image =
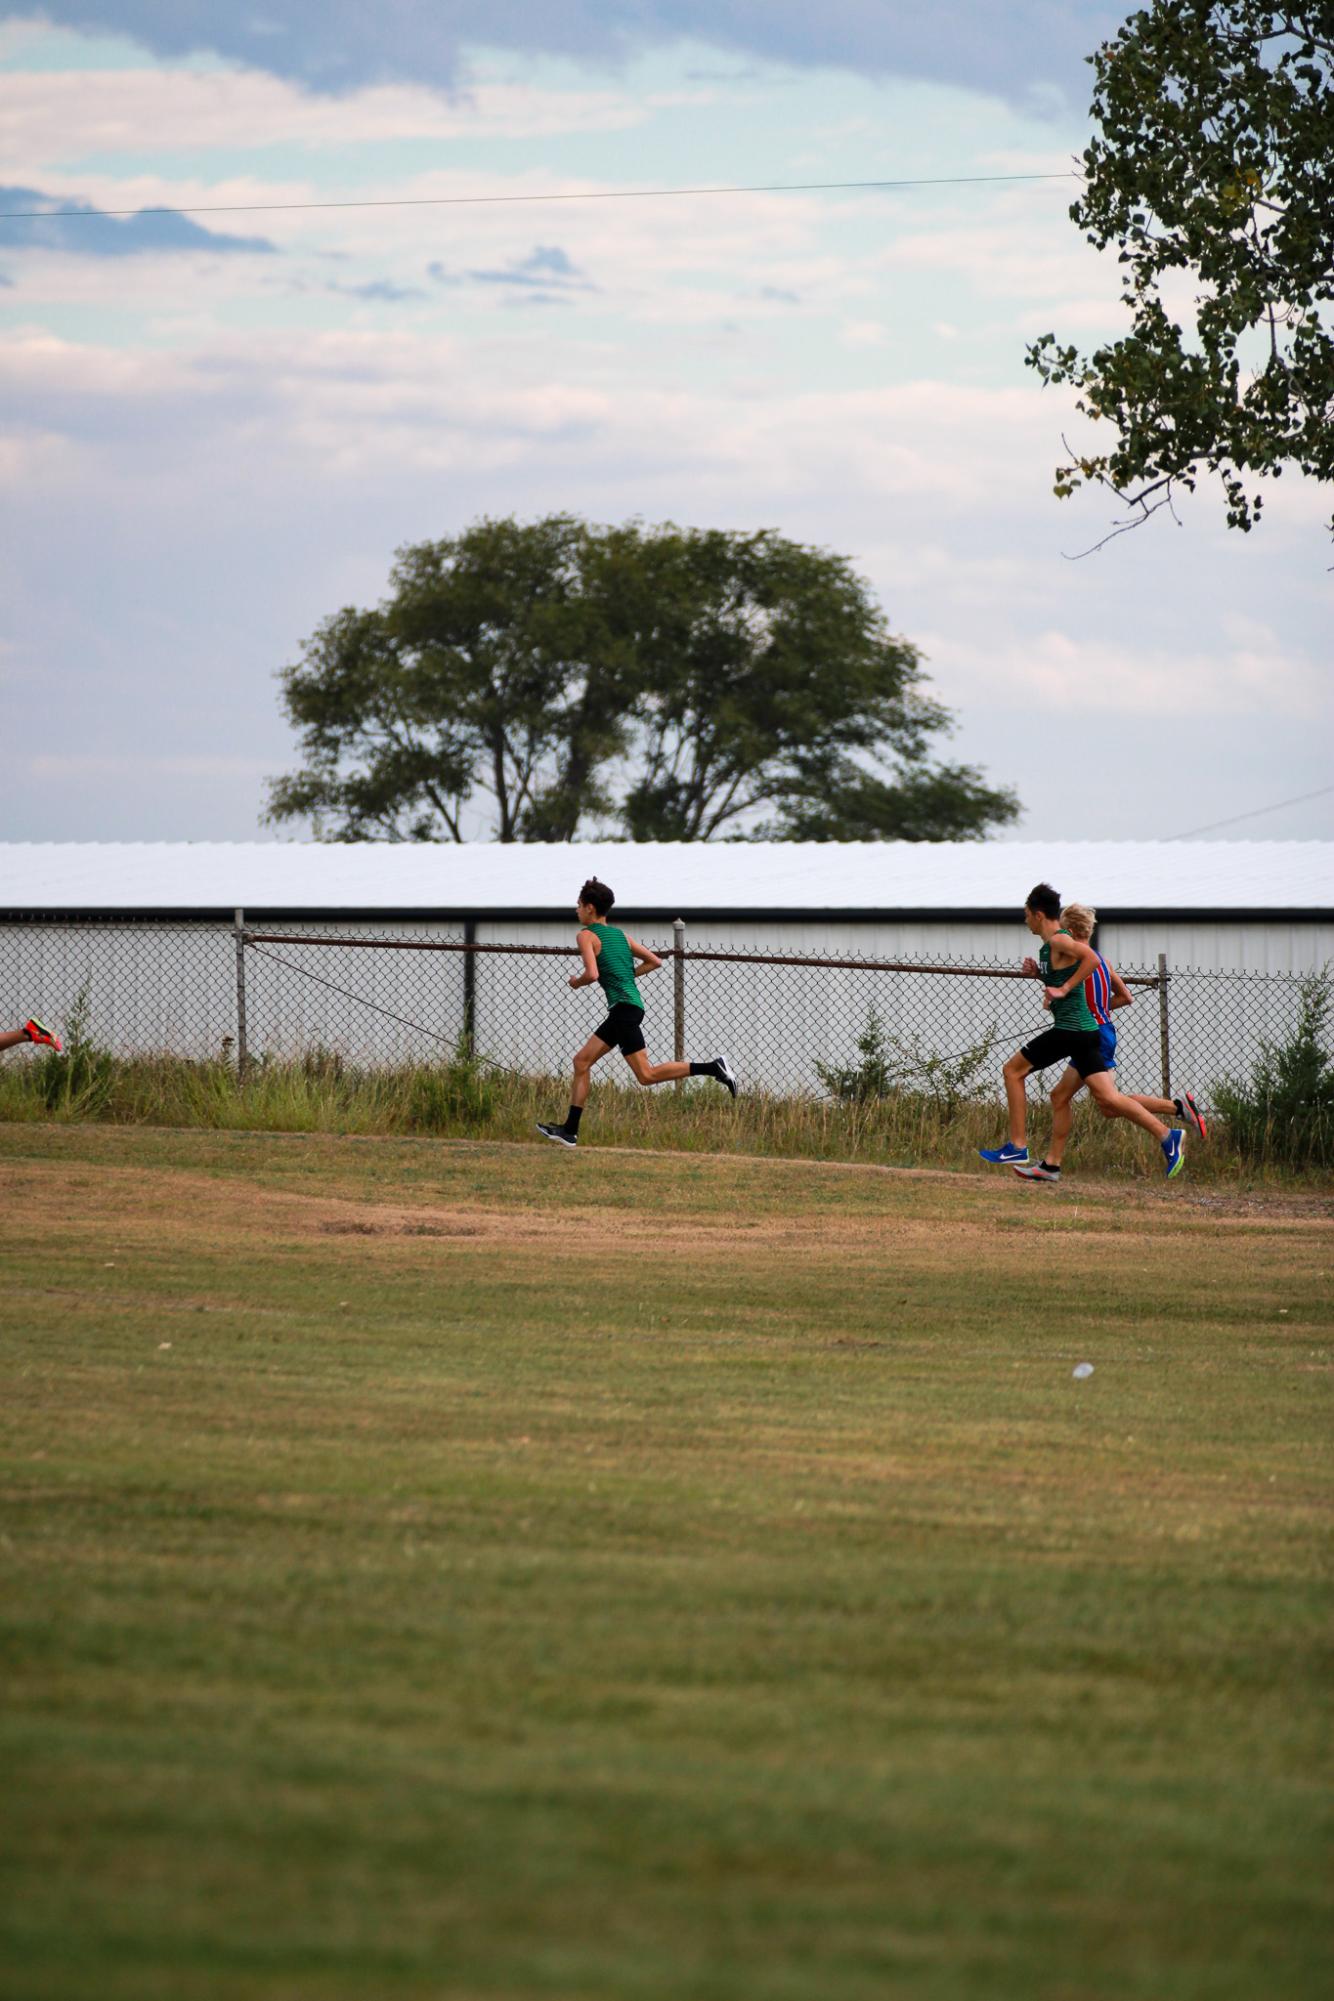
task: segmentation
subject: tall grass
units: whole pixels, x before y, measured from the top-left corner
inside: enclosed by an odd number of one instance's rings
[[[374,1070],[354,1068],[318,1049],[299,1061],[257,1063],[242,1084],[230,1063],[166,1057],[119,1059],[76,1042],[69,1058],[18,1054],[0,1067],[0,1120],[117,1123],[221,1130],[533,1139],[535,1121],[562,1116],[568,1101],[568,1079],[505,1074],[468,1059]],[[999,1100],[951,1100],[929,1090],[900,1089],[865,1099],[819,1099],[744,1091],[735,1103],[710,1080],[645,1091],[613,1077],[595,1081],[582,1135],[586,1143],[929,1167],[976,1168],[978,1148],[1004,1138],[1005,1112]],[[1107,1122],[1080,1103],[1067,1167],[1152,1180],[1162,1172],[1158,1149],[1125,1122]],[[1189,1171],[1195,1179],[1241,1183],[1282,1172],[1282,1163],[1257,1164],[1223,1124],[1216,1124],[1207,1143],[1189,1143]],[[1031,1139],[1040,1147],[1048,1129],[1046,1108],[1035,1091],[1031,1096]],[[1326,1171],[1303,1178],[1329,1181]]]

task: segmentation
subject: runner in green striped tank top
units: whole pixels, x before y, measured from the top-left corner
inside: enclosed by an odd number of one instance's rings
[[[612,890],[592,877],[579,892],[577,945],[583,962],[582,971],[568,979],[572,990],[598,983],[604,992],[608,1013],[574,1058],[574,1079],[566,1121],[559,1123],[538,1122],[537,1130],[554,1143],[574,1148],[589,1089],[592,1067],[614,1047],[619,1047],[637,1081],[644,1086],[708,1075],[737,1097],[737,1078],[725,1056],[702,1062],[683,1060],[654,1064],[648,1059],[642,1025],[644,1008],[637,979],[661,967],[662,960],[656,953],[606,921],[615,900]]]
[[[624,933],[609,924],[594,921],[585,927],[596,938],[597,977],[604,990],[609,1006],[626,1005],[642,1009],[643,1002],[635,977],[635,961],[631,946]]]
[[[1071,991],[1064,988],[1063,981],[1070,968],[1069,960],[1059,969],[1052,965],[1052,945],[1056,938],[1068,939],[1074,943],[1068,931],[1063,928],[1052,934],[1052,938],[1041,945],[1039,953],[1039,974],[1048,995],[1055,1027],[1078,1032],[1097,1032],[1099,1025],[1087,1003],[1082,969],[1078,985]],[[1058,995],[1049,991],[1059,986],[1061,990]]]

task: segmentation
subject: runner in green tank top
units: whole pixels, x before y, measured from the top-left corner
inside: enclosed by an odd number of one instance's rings
[[[579,892],[577,943],[584,969],[568,980],[572,990],[598,983],[604,990],[608,1013],[574,1058],[574,1079],[566,1121],[559,1123],[538,1122],[537,1130],[554,1143],[574,1148],[589,1089],[592,1067],[614,1047],[619,1047],[638,1083],[648,1086],[693,1076],[710,1076],[737,1097],[737,1078],[725,1056],[704,1062],[678,1061],[654,1064],[648,1059],[642,1025],[645,1010],[636,978],[659,968],[663,962],[657,954],[606,921],[615,900],[612,890],[592,877]]]
[[[585,927],[597,941],[597,978],[603,988],[609,1006],[626,1005],[642,1009],[643,1002],[635,977],[635,959],[626,935],[617,928],[596,920]]]
[[[1084,983],[1097,969],[1098,956],[1090,943],[1061,928],[1061,899],[1048,883],[1039,883],[1030,893],[1023,912],[1027,929],[1042,940],[1038,961],[1025,959],[1023,972],[1041,978],[1045,1005],[1052,1010],[1052,1026],[1029,1041],[1004,1064],[1003,1074],[1010,1125],[1009,1139],[1002,1147],[978,1150],[984,1161],[1011,1167],[1027,1179],[1056,1179],[1057,1164],[1044,1160],[1033,1174],[1026,1141],[1026,1078],[1058,1062],[1071,1064],[1105,1117],[1124,1117],[1154,1134],[1161,1146],[1169,1179],[1179,1174],[1184,1162],[1184,1132],[1168,1128],[1144,1106],[1117,1089],[1102,1045],[1098,1023],[1085,998]]]
[[[1046,990],[1062,986],[1061,993],[1049,998],[1054,1026],[1065,1030],[1079,1032],[1098,1032],[1099,1025],[1086,1000],[1083,972],[1074,991],[1064,991],[1064,978],[1070,968],[1069,960],[1059,969],[1053,967],[1051,939],[1041,945],[1038,957],[1039,975]],[[1070,939],[1072,934],[1062,928],[1052,933],[1052,938]]]

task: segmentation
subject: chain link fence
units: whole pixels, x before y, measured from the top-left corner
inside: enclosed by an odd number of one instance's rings
[[[0,1028],[19,1024],[31,1012],[117,1056],[228,1060],[240,1066],[327,1056],[366,1070],[441,1061],[463,1050],[485,1064],[527,1076],[558,1076],[604,1012],[598,989],[568,990],[578,955],[570,945],[479,944],[470,931],[426,923],[237,925],[197,922],[70,922],[55,918],[0,924]],[[644,939],[667,963],[642,981],[650,1056],[730,1057],[745,1088],[784,1095],[825,1095],[859,1076],[921,1083],[979,1056],[973,1087],[990,1090],[1004,1056],[1048,1022],[1035,983],[1010,963],[742,953],[679,926]],[[1136,1001],[1117,1013],[1119,1080],[1130,1091],[1190,1087],[1207,1102],[1220,1080],[1246,1076],[1266,1044],[1283,1044],[1297,1027],[1301,976],[1118,966]]]

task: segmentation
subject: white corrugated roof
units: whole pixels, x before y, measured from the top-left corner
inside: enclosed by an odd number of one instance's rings
[[[1334,910],[1334,841],[1264,842],[1053,842],[662,844],[128,843],[0,843],[0,909],[30,911],[281,909],[340,910],[565,911],[584,877],[595,873],[613,886],[623,909],[667,913],[679,910],[1014,910],[1036,880],[1050,880],[1062,894],[1107,908],[1186,911],[1237,908]]]

